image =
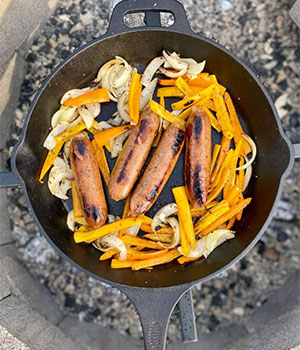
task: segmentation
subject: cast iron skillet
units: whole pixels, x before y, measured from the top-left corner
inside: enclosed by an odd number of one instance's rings
[[[255,244],[264,232],[274,213],[274,208],[280,196],[284,180],[293,164],[294,152],[292,145],[282,130],[276,110],[267,92],[254,73],[237,58],[216,42],[191,31],[182,5],[174,0],[125,0],[115,7],[107,33],[102,37],[82,47],[58,66],[46,80],[36,95],[26,119],[22,135],[14,150],[12,158],[12,169],[17,178],[13,178],[11,174],[1,174],[1,186],[17,185],[21,183],[30,208],[35,221],[48,240],[62,256],[85,272],[119,289],[127,295],[136,307],[143,327],[145,348],[154,350],[165,349],[166,331],[169,318],[174,306],[182,295],[193,286],[216,276],[243,257]],[[227,87],[239,112],[243,117],[249,134],[255,140],[258,150],[256,161],[253,167],[253,177],[246,195],[253,198],[251,205],[245,211],[242,221],[235,226],[237,233],[236,238],[222,245],[205,260],[199,260],[185,267],[179,266],[176,262],[157,267],[151,271],[111,270],[108,262],[99,263],[99,252],[89,245],[75,244],[71,233],[66,226],[66,209],[64,203],[50,194],[46,184],[41,185],[37,180],[41,164],[46,155],[46,150],[41,146],[49,130],[50,118],[59,106],[59,100],[64,92],[72,88],[86,86],[95,76],[100,66],[117,55],[123,56],[128,62],[143,69],[150,59],[160,54],[163,49],[176,51],[184,57],[192,57],[199,61],[207,59],[206,71],[215,73],[221,83]],[[166,203],[173,202],[170,188],[183,184],[183,157],[181,157],[165,189],[150,214]],[[124,24],[124,15],[129,12],[146,11],[151,11],[148,17],[148,27],[129,29]],[[172,12],[176,22],[167,29],[161,27],[158,18],[158,10]],[[123,204],[108,200],[109,212],[116,215],[122,212]],[[113,111],[105,106],[104,110],[108,115]],[[296,153],[300,153],[298,144]]]

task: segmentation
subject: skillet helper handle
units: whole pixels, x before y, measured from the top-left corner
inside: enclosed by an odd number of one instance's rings
[[[0,188],[13,187],[17,186],[21,186],[21,183],[19,179],[17,178],[13,172],[9,172],[5,173],[6,172],[0,172]]]
[[[180,287],[164,288],[155,289],[153,288],[135,289],[124,287],[119,289],[126,294],[135,307],[139,315],[143,331],[144,342],[145,350],[166,350],[166,345],[167,329],[170,316],[176,304],[182,295],[187,291],[187,287],[178,286]]]
[[[296,144],[293,144],[295,156],[296,160],[298,158],[300,158],[300,143]]]
[[[183,5],[176,0],[123,0],[114,7],[111,17],[107,34],[112,35],[131,31],[137,28],[128,28],[124,22],[124,16],[129,13],[144,12],[146,13],[146,26],[151,27],[161,27],[160,22],[160,17],[159,12],[168,12],[173,14],[174,18],[174,23],[167,30],[175,30],[181,32],[191,32],[191,31]]]

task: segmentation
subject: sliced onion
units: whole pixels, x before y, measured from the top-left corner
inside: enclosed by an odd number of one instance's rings
[[[82,119],[79,115],[76,119],[69,123],[68,128],[71,128],[76,125],[82,121]]]
[[[156,78],[152,80],[151,83],[142,90],[140,102],[140,110],[143,110],[145,107],[149,102],[152,99],[155,89],[156,88],[158,79]]]
[[[187,70],[188,66],[188,64],[181,59],[180,58],[175,52],[169,55],[164,49],[163,51],[163,55],[166,60],[170,64],[172,68],[178,71]]]
[[[116,118],[111,118],[108,120],[109,124],[112,124],[110,125],[117,127],[115,126],[120,126],[122,124],[127,124],[127,122],[124,123],[124,120],[119,116],[118,111],[115,117]]]
[[[153,59],[151,61],[148,65],[144,71],[141,81],[142,85],[146,87],[150,85],[151,82],[153,77],[159,68],[167,60],[162,56],[158,56],[160,57],[156,57]]]
[[[64,121],[60,122],[56,125],[56,126],[48,135],[43,144],[43,146],[49,150],[52,150],[56,145],[56,141],[54,137],[59,135],[66,130],[67,126],[68,128],[68,123]]]
[[[248,166],[245,172],[244,185],[243,184],[242,192],[244,192],[248,186],[252,175],[252,165]],[[248,160],[247,156],[244,156],[246,162],[248,162]]]
[[[94,118],[93,114],[88,110],[84,108],[79,108],[78,111],[80,116],[86,125],[87,129],[89,129],[91,128],[93,124]]]
[[[66,157],[66,159],[69,158],[70,152],[70,150],[72,139],[69,139],[69,140],[65,142],[64,147],[64,157]]]
[[[165,248],[166,248],[170,249],[175,247],[179,244],[180,240],[180,232],[179,223],[177,219],[172,217],[166,217],[166,221],[172,228],[174,233],[173,240],[170,244],[166,244],[159,242],[158,244]]]
[[[189,65],[188,69],[187,70],[187,75],[192,74],[192,75],[196,75],[200,74],[203,70],[205,66],[206,62],[205,60],[199,63]]]
[[[206,237],[196,241],[196,245],[195,249],[190,249],[190,251],[188,255],[184,255],[182,251],[182,247],[180,246],[177,248],[179,252],[183,255],[187,257],[194,258],[199,258],[202,256],[203,256],[205,249],[205,241]]]
[[[187,67],[183,68],[183,69],[177,72],[172,72],[164,68],[160,67],[159,69],[161,73],[170,78],[176,78],[183,75],[187,72]]]
[[[126,233],[131,235],[133,236],[137,236],[137,235],[139,232],[141,225],[140,223],[139,225],[137,225],[130,227],[126,229]]]
[[[127,70],[123,65],[121,69],[122,70],[120,70],[115,78],[115,79],[112,84],[115,89],[117,89],[124,85],[130,78],[131,72]]]
[[[93,89],[89,87],[85,88],[79,89],[72,89],[66,92],[61,99],[60,103],[62,104],[66,101],[71,98],[74,98],[79,96],[86,92],[90,91]]]
[[[98,72],[97,77],[94,81],[96,82],[100,82],[107,73],[112,66],[116,64],[121,64],[122,62],[123,61],[119,58],[118,58],[111,60],[106,63],[100,68]]]
[[[99,115],[101,111],[101,107],[100,103],[96,103],[94,104],[88,104],[84,106],[87,108],[87,109],[94,117],[95,118]]]
[[[69,179],[74,177],[72,172],[59,167],[54,166],[50,171],[49,176],[48,183],[48,187],[50,191],[53,195],[57,197],[65,200],[69,198],[66,194],[66,193],[71,187],[71,183]]]
[[[163,224],[167,224],[166,218],[167,218],[176,213],[177,211],[177,207],[176,203],[169,203],[163,207],[157,212],[153,218],[151,225],[153,232],[156,232],[156,227],[160,226],[163,222]]]
[[[62,106],[52,117],[51,120],[51,124],[52,128],[55,128],[59,122],[64,121],[68,122],[74,119],[76,112],[76,107],[66,107]]]
[[[75,230],[75,224],[74,211],[72,210],[68,213],[67,218],[67,225],[70,230],[74,232]]]
[[[257,149],[255,144],[253,140],[248,135],[244,134],[241,135],[246,139],[246,140],[249,144],[251,148],[252,155],[250,160],[246,162],[243,166],[237,168],[234,170],[242,170],[246,169],[252,164],[255,159],[257,153]]]
[[[197,63],[197,61],[195,59],[191,58],[182,58],[182,61],[186,62],[189,66],[192,65],[198,64]]]
[[[112,140],[110,141],[111,151],[111,158],[116,158],[119,154],[121,151],[123,147],[123,144],[127,137],[129,136],[130,130],[123,133]]]
[[[107,129],[112,128],[112,125],[106,121],[100,121],[94,128],[97,130],[102,131]]]
[[[118,100],[117,107],[119,114],[122,119],[127,122],[131,122],[130,121],[129,115],[125,109],[125,105],[128,103],[128,94],[127,94],[124,92]]]
[[[221,229],[223,230],[215,230],[210,233],[206,236],[204,237],[205,239],[205,246],[204,257],[207,258],[210,253],[217,247],[223,243],[227,240],[234,238],[234,232],[226,229]]]

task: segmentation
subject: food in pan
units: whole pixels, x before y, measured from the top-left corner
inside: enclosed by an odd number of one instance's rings
[[[244,133],[229,93],[218,81],[215,75],[204,72],[205,62],[197,62],[191,58],[182,58],[176,53],[163,52],[162,56],[154,57],[144,71],[139,73],[124,59],[118,56],[103,65],[100,69],[95,80],[86,88],[68,90],[62,98],[60,108],[51,119],[51,130],[44,143],[48,153],[40,172],[40,183],[49,170],[48,186],[52,194],[66,201],[71,192],[73,208],[67,215],[67,225],[74,233],[75,243],[91,244],[101,252],[100,261],[111,259],[111,268],[151,269],[155,266],[171,262],[176,259],[181,266],[207,256],[218,246],[235,235],[233,229],[235,222],[241,220],[244,208],[251,202],[251,198],[244,198],[244,193],[251,179],[252,165],[256,155],[256,146],[252,139]],[[174,169],[185,145],[184,186],[173,187],[174,202],[161,207],[151,219],[147,213],[156,201]],[[109,197],[116,201],[125,200],[122,218],[108,212],[103,186],[107,186]],[[104,120],[101,110],[102,103],[116,104],[117,111]],[[221,135],[221,142],[212,145],[212,132]],[[111,159],[117,158],[112,172],[109,167],[107,157],[108,153]],[[165,106],[171,102],[171,109]]]

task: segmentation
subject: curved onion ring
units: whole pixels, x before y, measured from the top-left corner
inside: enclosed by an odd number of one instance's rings
[[[127,122],[131,122],[130,121],[129,115],[125,109],[125,104],[129,103],[128,102],[128,94],[124,92],[118,100],[117,107],[119,114],[122,119]]]
[[[165,248],[166,248],[170,249],[175,247],[179,244],[180,240],[180,229],[179,224],[177,219],[172,217],[168,217],[164,220],[172,227],[174,233],[173,240],[170,244],[166,244],[159,242],[157,243],[160,245]]]
[[[92,90],[92,88],[88,87],[87,88],[77,89],[72,89],[66,92],[61,99],[60,102],[62,104],[66,101],[71,98],[74,98],[79,96],[88,91]]]
[[[166,60],[164,57],[160,56],[158,57],[156,57],[153,59],[151,61],[148,65],[144,71],[143,75],[141,79],[141,82],[143,86],[148,87],[150,84],[152,80],[152,79],[156,72]]]
[[[252,165],[251,165],[249,166],[248,166],[245,172],[244,185],[243,184],[242,192],[244,192],[248,186],[249,183],[252,175]],[[246,162],[248,162],[248,160],[247,156],[244,156]]]
[[[176,78],[183,75],[187,72],[187,67],[183,68],[183,69],[175,73],[176,72],[172,72],[162,67],[159,68],[159,69],[161,73],[170,78]]]
[[[157,212],[153,218],[151,225],[152,231],[155,232],[156,232],[156,227],[161,225],[161,223],[167,224],[166,218],[169,217],[177,212],[177,207],[176,203],[169,203],[163,207]]]
[[[178,71],[187,70],[188,66],[188,64],[181,59],[180,58],[175,52],[169,55],[165,50],[162,51],[163,55],[166,60],[170,65],[172,68]]]
[[[94,118],[93,114],[88,110],[84,108],[80,108],[78,109],[79,113],[80,117],[81,117],[86,125],[87,129],[89,129],[91,128],[93,124]]]
[[[253,140],[248,135],[244,134],[241,135],[246,139],[246,140],[249,144],[251,148],[252,153],[252,157],[251,158],[247,163],[242,166],[235,169],[236,170],[242,170],[246,169],[252,164],[255,159],[257,153],[257,149],[255,144]]]
[[[75,224],[74,211],[72,210],[68,213],[67,218],[67,225],[70,230],[74,232],[75,230]]]
[[[157,83],[158,79],[156,78],[152,80],[151,83],[142,90],[140,102],[140,111],[141,109],[142,111],[152,98],[153,96],[153,94],[157,85]]]

